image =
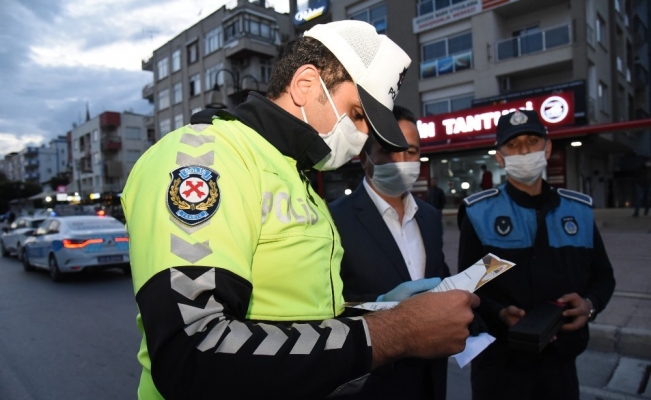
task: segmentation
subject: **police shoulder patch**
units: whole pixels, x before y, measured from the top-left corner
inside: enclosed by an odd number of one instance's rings
[[[565,232],[569,235],[573,236],[577,234],[579,229],[578,223],[577,223],[576,219],[572,216],[561,217],[562,226]]]
[[[592,207],[593,203],[592,198],[585,194],[571,190],[559,188],[556,191],[560,196],[580,202]]]
[[[170,173],[171,177],[171,181],[167,191],[167,205],[169,210],[177,220],[187,225],[193,226],[202,223],[211,217],[217,210],[219,206],[221,198],[218,183],[219,174],[215,171],[207,167],[199,165],[190,165],[177,168]]]
[[[497,188],[490,188],[492,189],[485,190],[481,192],[471,195],[467,197],[463,200],[466,206],[470,206],[482,200],[498,195],[501,191]]]

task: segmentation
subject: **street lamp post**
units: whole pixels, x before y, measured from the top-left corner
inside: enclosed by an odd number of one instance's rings
[[[259,91],[259,82],[254,76],[249,74],[245,75],[240,78],[238,72],[234,72],[228,69],[222,68],[215,73],[214,83],[210,98],[210,102],[205,106],[209,108],[222,109],[228,108],[224,95],[219,88],[218,77],[220,72],[226,72],[231,76],[233,84],[234,92],[236,94],[235,101],[237,106],[241,101],[241,97],[243,97],[240,93],[244,80],[248,78],[253,80],[256,85],[256,91]]]

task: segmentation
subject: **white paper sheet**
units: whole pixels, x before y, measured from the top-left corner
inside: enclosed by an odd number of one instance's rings
[[[462,352],[452,356],[457,362],[461,369],[466,365],[486,348],[495,341],[495,337],[485,332],[483,332],[476,336],[469,336],[466,341],[466,348]]]

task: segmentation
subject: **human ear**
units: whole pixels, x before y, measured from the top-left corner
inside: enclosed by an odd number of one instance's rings
[[[547,140],[545,154],[546,161],[547,160],[550,158],[552,150],[552,144],[551,140]]]
[[[503,168],[505,167],[504,157],[499,153],[501,152],[497,151],[496,151],[495,156],[496,160],[502,169]]]
[[[318,92],[315,88],[320,89],[319,74],[317,68],[311,64],[305,64],[298,68],[294,74],[289,86],[288,90],[294,104],[299,107],[303,107],[311,98],[313,96],[318,96]]]

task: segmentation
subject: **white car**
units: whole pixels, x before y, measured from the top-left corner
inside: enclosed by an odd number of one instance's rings
[[[112,217],[90,216],[64,216],[47,218],[26,241],[23,247],[22,258],[24,269],[29,272],[35,268],[43,268],[49,270],[51,279],[56,282],[60,281],[64,274],[96,269],[121,268],[126,275],[130,274],[129,245],[128,237],[124,224]]]
[[[21,248],[24,242],[31,234],[46,218],[45,216],[33,217],[26,216],[22,217],[18,217],[9,227],[3,229],[4,233],[0,237],[0,251],[3,257],[8,257],[13,252],[20,258],[22,252]]]

